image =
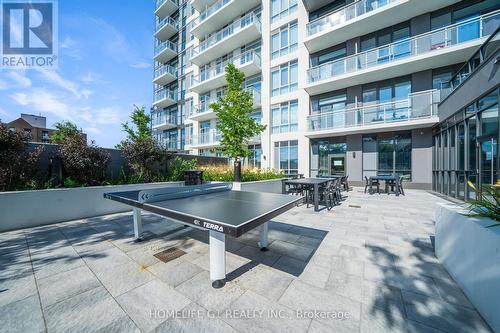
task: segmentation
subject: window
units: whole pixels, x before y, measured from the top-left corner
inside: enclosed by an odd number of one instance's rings
[[[437,74],[433,74],[432,85],[433,85],[433,89],[446,89],[450,88],[450,81],[452,77],[452,72],[444,72],[446,73]]]
[[[410,37],[410,27],[409,23],[404,23],[402,24],[378,31],[372,34],[362,37],[361,42],[361,50],[362,52],[395,42]],[[408,41],[403,43],[398,43],[396,50],[395,49],[396,54],[401,54],[406,51],[409,46]]]
[[[271,0],[271,22],[275,22],[282,18],[287,16],[291,14],[297,10],[297,0]]]
[[[271,40],[271,54],[273,60],[279,57],[287,54],[297,49],[298,31],[297,20],[291,23],[281,27],[272,33]]]
[[[275,168],[283,170],[287,174],[298,174],[298,143],[297,139],[292,141],[275,142],[274,147],[275,164]]]
[[[262,148],[260,144],[256,144],[258,145],[251,145],[248,147],[251,152],[250,156],[248,158],[248,167],[253,168],[261,168],[261,164]]]
[[[282,64],[281,66],[273,68],[271,72],[271,83],[272,87],[271,95],[276,96],[294,91],[296,91],[298,87],[298,64],[297,59],[288,63]]]
[[[405,134],[403,135],[398,135],[388,138],[378,139],[378,174],[388,174],[411,175],[411,156],[412,146],[410,134]]]
[[[298,100],[287,102],[275,105],[271,107],[272,123],[272,134],[280,133],[284,133],[297,131],[298,127],[297,115],[298,107]]]

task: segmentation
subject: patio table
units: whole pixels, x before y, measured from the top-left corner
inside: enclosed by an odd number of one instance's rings
[[[312,187],[314,191],[314,207],[315,211],[319,211],[319,187],[324,184],[325,184],[332,180],[329,178],[301,178],[297,179],[293,179],[283,180],[282,185],[282,193],[286,193],[286,185],[302,185]]]
[[[372,192],[372,181],[375,180],[387,182],[392,181],[395,183],[395,188],[396,196],[399,196],[400,192],[399,185],[399,178],[401,177],[394,175],[383,175],[379,176],[371,176],[370,179],[370,187],[369,185],[370,195]]]

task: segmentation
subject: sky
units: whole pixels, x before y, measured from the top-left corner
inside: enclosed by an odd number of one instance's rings
[[[125,137],[120,124],[127,121],[134,105],[144,106],[149,111],[152,101],[154,10],[154,0],[58,0],[58,17],[59,61],[57,69],[7,69],[0,67],[0,118],[2,122],[9,122],[19,117],[21,113],[39,114],[46,116],[49,129],[58,121],[68,120],[73,122],[101,147],[113,147]]]

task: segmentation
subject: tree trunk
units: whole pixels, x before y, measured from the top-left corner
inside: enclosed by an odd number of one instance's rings
[[[236,157],[234,163],[234,181],[239,182],[241,182],[241,161],[239,157]]]

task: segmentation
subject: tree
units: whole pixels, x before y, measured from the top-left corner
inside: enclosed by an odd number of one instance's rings
[[[134,109],[130,117],[136,129],[130,127],[128,122],[122,124],[122,128],[127,134],[127,139],[133,142],[140,141],[138,140],[148,139],[152,137],[152,131],[150,125],[151,121],[151,117],[145,112],[145,108],[142,106],[140,107],[134,104]]]
[[[242,88],[242,84],[245,78],[244,73],[238,70],[234,64],[228,64],[225,70],[225,76],[228,83],[223,96],[219,98],[218,102],[210,105],[218,117],[218,121],[217,128],[221,134],[220,146],[218,150],[223,153],[234,159],[234,175],[235,181],[241,181],[241,158],[247,157],[252,153],[248,148],[248,143],[254,136],[258,135],[264,131],[266,126],[259,123],[250,116],[253,111],[253,100],[251,94]]]
[[[77,125],[69,121],[61,121],[63,122],[58,122],[54,125],[56,129],[53,133],[51,137],[52,142],[59,144],[63,144],[69,137],[77,136],[81,136],[81,132],[78,130]]]

